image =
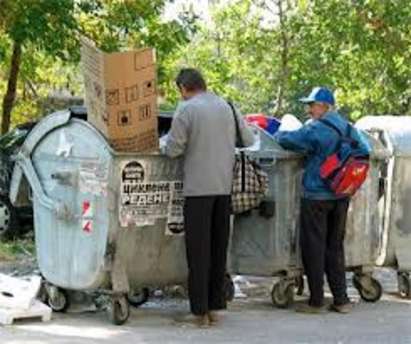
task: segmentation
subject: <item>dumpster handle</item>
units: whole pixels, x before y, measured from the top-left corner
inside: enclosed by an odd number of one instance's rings
[[[51,199],[44,191],[40,182],[37,174],[31,160],[26,158],[23,154],[19,153],[16,162],[16,167],[21,168],[27,178],[34,193],[38,199],[41,204],[45,207],[56,213],[58,218],[68,220],[74,217],[73,216],[66,205],[59,201]]]
[[[273,157],[260,157],[259,159],[258,157],[258,161],[260,165],[260,166],[265,167],[271,167],[275,165],[276,163],[276,159]]]

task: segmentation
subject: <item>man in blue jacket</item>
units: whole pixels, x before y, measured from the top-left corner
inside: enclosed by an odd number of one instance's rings
[[[347,120],[334,110],[335,100],[332,92],[325,87],[315,87],[309,96],[299,100],[307,105],[307,111],[313,120],[296,131],[279,131],[275,137],[277,141],[283,148],[306,154],[305,168],[303,178],[303,193],[301,203],[301,227],[300,240],[303,264],[309,287],[310,293],[309,303],[298,306],[297,311],[308,313],[320,313],[324,311],[324,293],[323,289],[325,272],[334,300],[329,309],[342,313],[349,313],[352,307],[347,294],[344,254],[344,240],[347,212],[349,204],[349,198],[337,196],[329,187],[320,176],[320,167],[327,157],[335,152],[341,137],[337,131],[322,121],[330,122],[342,133],[350,133],[351,138],[358,142],[357,148],[359,155],[369,155],[369,146],[357,130],[353,128],[349,131]]]

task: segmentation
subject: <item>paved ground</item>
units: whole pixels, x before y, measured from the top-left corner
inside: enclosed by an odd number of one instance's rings
[[[359,300],[355,289],[350,288],[350,294],[356,303],[354,312],[348,316],[331,313],[323,315],[303,315],[295,313],[292,309],[284,310],[274,309],[268,295],[268,289],[272,282],[268,279],[251,281],[248,285],[240,284],[245,292],[252,296],[245,298],[236,298],[226,313],[222,324],[218,327],[201,330],[176,323],[173,319],[187,311],[187,302],[177,298],[157,298],[138,309],[133,310],[130,318],[126,325],[118,327],[110,324],[104,312],[97,312],[77,314],[54,315],[51,323],[41,323],[36,321],[19,323],[13,326],[0,328],[0,344],[35,344],[124,343],[296,343],[411,343],[411,300],[400,299],[396,294],[396,282],[392,273],[387,270],[380,270],[377,277],[382,281],[386,291],[381,301],[374,304],[365,303]]]

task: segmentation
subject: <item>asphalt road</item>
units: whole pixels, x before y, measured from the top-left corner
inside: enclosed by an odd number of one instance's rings
[[[249,279],[240,281],[239,287],[249,297],[237,297],[224,314],[223,322],[218,326],[207,329],[199,329],[178,323],[174,320],[187,311],[189,305],[183,298],[157,297],[138,309],[133,309],[129,320],[124,326],[115,326],[110,323],[105,312],[95,312],[54,314],[51,323],[42,323],[36,320],[19,322],[12,326],[0,327],[0,344],[48,344],[113,343],[117,344],[136,343],[282,343],[411,343],[411,300],[400,299],[396,292],[395,275],[388,270],[380,270],[377,274],[378,279],[382,281],[385,291],[382,300],[376,303],[366,303],[360,300],[355,289],[350,286],[349,293],[355,304],[353,312],[347,315],[328,313],[321,315],[304,315],[296,313],[293,309],[281,310],[273,307],[269,297],[269,289],[272,283],[272,279]],[[303,300],[305,296],[296,301]]]

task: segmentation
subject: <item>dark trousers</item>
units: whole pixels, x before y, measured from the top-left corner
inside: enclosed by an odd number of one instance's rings
[[[184,216],[186,249],[189,273],[188,282],[188,287],[191,312],[195,315],[203,315],[212,310],[217,310],[226,308],[226,303],[224,289],[224,280],[226,269],[226,261],[230,227],[229,225],[230,211],[230,196],[205,196],[203,197],[187,197],[185,201]]]
[[[334,304],[339,305],[349,302],[346,289],[344,246],[344,241],[347,212],[349,203],[349,199],[320,201],[314,200],[302,199],[301,208],[301,230],[300,237],[303,265],[308,282],[310,291],[310,297],[309,304],[313,306],[322,306],[324,302],[324,293],[323,289],[325,272],[327,280],[334,299]]]

